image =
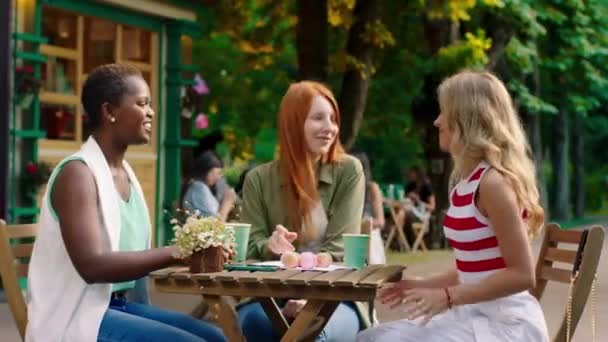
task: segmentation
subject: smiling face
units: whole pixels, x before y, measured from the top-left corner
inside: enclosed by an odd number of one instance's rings
[[[130,76],[127,80],[129,91],[123,96],[119,106],[108,110],[107,114],[114,118],[114,122],[112,126],[117,136],[120,140],[128,145],[135,144],[146,144],[150,142],[152,133],[152,119],[154,112],[151,107],[151,101],[150,90],[145,80],[138,76]]]
[[[314,160],[316,160],[327,153],[337,137],[338,129],[335,112],[331,103],[324,96],[317,95],[313,99],[304,124],[304,135],[308,149]]]

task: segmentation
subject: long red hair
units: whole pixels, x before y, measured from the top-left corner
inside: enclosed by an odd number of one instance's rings
[[[299,233],[298,242],[307,242],[314,236],[315,227],[311,227],[311,211],[319,199],[317,188],[317,178],[315,174],[314,167],[304,134],[304,125],[313,100],[317,96],[322,96],[330,102],[334,110],[336,123],[340,128],[340,118],[338,106],[332,92],[323,84],[312,81],[301,81],[290,85],[280,104],[279,121],[280,168],[287,190],[284,194],[288,208],[292,229]],[[321,163],[329,163],[337,161],[345,153],[337,136],[327,154],[321,158]]]

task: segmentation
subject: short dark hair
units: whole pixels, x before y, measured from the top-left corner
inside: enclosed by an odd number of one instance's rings
[[[179,200],[180,199],[179,203],[180,209],[183,204],[183,200],[186,193],[190,184],[194,179],[203,178],[204,181],[206,177],[213,168],[223,168],[223,161],[219,158],[215,152],[211,150],[207,150],[198,156],[194,161],[186,178],[182,183]],[[216,188],[214,185],[211,189],[215,196]]]
[[[223,168],[223,164],[220,158],[211,150],[207,150],[197,157],[194,161],[191,170],[190,177],[195,178],[202,177],[206,177],[211,170],[215,168]]]
[[[129,92],[129,85],[127,79],[132,76],[142,77],[141,72],[136,68],[132,66],[124,64],[104,64],[93,69],[87,78],[83,86],[81,100],[84,110],[88,117],[88,123],[91,130],[95,130],[101,126],[102,118],[102,105],[107,102],[113,105],[118,106],[122,100],[123,96]]]

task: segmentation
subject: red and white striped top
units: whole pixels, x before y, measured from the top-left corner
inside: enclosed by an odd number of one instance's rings
[[[482,176],[492,167],[486,162],[481,162],[468,178],[463,179],[453,189],[450,196],[450,205],[444,220],[444,231],[449,243],[453,247],[456,259],[456,264],[461,283],[477,283],[491,274],[506,267],[506,265],[498,246],[498,241],[489,220],[480,212],[475,203],[475,198]]]

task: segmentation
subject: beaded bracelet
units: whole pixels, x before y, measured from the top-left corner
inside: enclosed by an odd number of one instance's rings
[[[452,309],[453,303],[453,301],[449,291],[447,287],[443,289],[446,295],[447,299],[447,301],[448,309]]]

